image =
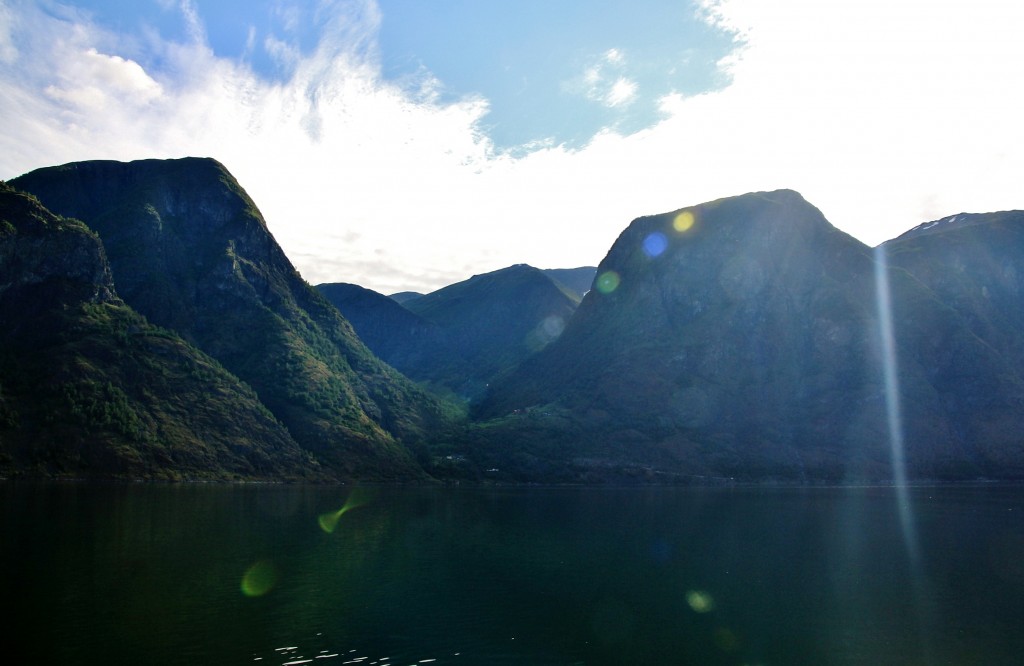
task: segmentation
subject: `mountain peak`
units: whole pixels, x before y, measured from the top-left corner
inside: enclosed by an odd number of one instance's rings
[[[988,213],[967,213],[963,212],[935,220],[922,223],[905,232],[892,241],[900,241],[915,237],[926,235],[944,233],[972,226],[1010,219],[1020,219],[1024,215],[1024,211],[1016,210]]]
[[[177,332],[250,384],[273,414],[288,428],[295,440],[340,477],[387,475],[411,478],[422,473],[403,444],[417,442],[444,415],[435,402],[372,355],[335,308],[303,281],[270,233],[259,210],[230,173],[216,159],[188,158],[177,160],[143,160],[135,162],[86,162],[34,171],[12,182],[35,195],[52,211],[84,220],[103,240],[119,295],[154,323]]]

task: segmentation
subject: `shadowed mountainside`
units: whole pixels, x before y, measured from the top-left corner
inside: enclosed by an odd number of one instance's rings
[[[40,199],[2,187],[0,217],[0,472],[131,478],[276,478],[406,480],[437,476],[515,481],[623,481],[706,482],[716,479],[849,482],[892,480],[904,467],[910,479],[1024,479],[1024,227],[1024,212],[961,215],[927,223],[873,250],[838,230],[798,194],[787,190],[746,194],[632,221],[598,267],[547,272],[519,264],[407,300],[403,304],[351,284],[311,286],[303,281],[271,236],[258,210],[232,176],[214,159],[79,163],[37,170],[11,182]],[[475,404],[475,422],[464,431],[459,407],[412,383],[391,367]]]
[[[189,158],[177,160],[146,160],[128,163],[96,161],[39,169],[16,179],[11,183],[36,195],[47,207],[62,215],[79,218],[97,232],[105,245],[117,290],[126,302],[153,322],[177,332],[252,386],[262,401],[302,447],[339,477],[386,479],[417,478],[423,474],[413,454],[423,455],[428,441],[451,426],[457,416],[452,407],[427,394],[373,356],[333,306],[302,280],[269,232],[255,204],[222,165],[211,159]]]
[[[55,216],[34,198],[0,183],[0,353],[0,475],[149,479],[318,479],[324,475],[259,401],[254,392],[213,360],[169,331],[152,326],[117,297],[102,245],[95,233],[80,222]]]
[[[426,378],[416,371],[436,362],[436,356],[448,353],[445,333],[439,326],[422,318],[389,297],[372,290],[348,283],[327,283],[316,287],[331,304],[335,306],[352,325],[360,338],[374,354],[408,376],[418,380]]]
[[[785,190],[734,197],[632,222],[600,265],[595,283],[561,337],[493,388],[481,407],[472,447],[484,465],[501,466],[510,475],[549,475],[582,480],[614,474],[796,480],[891,480],[892,474],[887,385],[884,365],[887,339],[880,335],[879,283],[874,251],[834,228],[797,193]],[[1007,356],[1010,343],[988,344],[973,332],[953,293],[941,295],[901,266],[910,262],[892,246],[893,265],[883,274],[889,286],[899,410],[907,467],[912,478],[1020,477],[1024,472],[1024,388],[1019,367]],[[922,265],[941,265],[947,258],[922,254]],[[525,442],[514,456],[503,455],[512,441]],[[1020,327],[1003,333],[1019,341]]]
[[[579,299],[572,290],[556,282],[544,271],[525,265],[514,266],[480,275],[399,304],[390,298],[358,286],[340,283],[319,285],[318,289],[350,320],[360,337],[374,353],[408,376],[454,392],[463,400],[475,400],[491,381],[514,367],[557,337],[577,306]],[[579,275],[569,268],[567,276]]]
[[[585,267],[556,269],[543,269],[543,272],[547,275],[557,284],[574,295],[581,300],[587,292],[591,289],[596,273],[596,267],[590,266]]]

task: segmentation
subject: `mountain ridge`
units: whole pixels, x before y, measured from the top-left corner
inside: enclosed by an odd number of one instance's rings
[[[891,479],[885,405],[873,250],[829,224],[822,214],[792,190],[742,195],[635,220],[625,229],[599,266],[595,284],[560,338],[491,390],[476,414],[513,438],[518,427],[527,428],[538,445],[534,460],[522,467],[566,467],[570,478],[604,473],[598,467],[642,466],[671,475],[851,481]],[[1020,445],[1009,423],[1024,425],[1012,409],[1021,394],[1020,376],[1004,372],[1004,358],[969,332],[963,321],[917,278],[896,265],[888,273],[895,313],[908,459],[915,477],[936,478],[1020,473],[1020,458],[1014,470],[1003,468],[970,435],[984,418],[955,406],[978,400],[966,386],[987,386],[1003,401],[989,406],[1004,451]],[[962,386],[949,377],[959,374],[975,378]],[[971,363],[957,367],[949,358],[971,358]],[[521,419],[540,410],[549,419]],[[593,442],[584,446],[568,446],[569,439]],[[473,444],[485,452],[490,445],[480,438]]]
[[[154,323],[175,330],[250,384],[273,414],[285,424],[294,439],[342,478],[416,479],[424,475],[412,449],[422,449],[434,433],[446,429],[455,417],[449,408],[376,359],[358,339],[348,322],[317,292],[302,280],[273,238],[255,204],[221,164],[209,158],[186,158],[179,160],[147,160],[125,163],[104,161],[77,163],[36,170],[11,182],[31,192],[62,215],[82,219],[102,237],[120,295]]]
[[[258,401],[252,390],[210,358],[169,331],[152,326],[118,298],[100,238],[82,222],[53,215],[35,198],[0,182],[0,316],[6,325],[0,333],[0,474],[167,480],[323,480],[325,476]]]
[[[332,479],[497,481],[702,483],[708,480],[855,483],[892,481],[898,470],[892,447],[900,443],[909,479],[1024,479],[1024,273],[1024,211],[953,215],[917,227],[873,249],[839,230],[796,191],[753,192],[636,219],[626,226],[597,268],[572,269],[573,285],[558,281],[558,271],[516,264],[399,303],[353,284],[306,285],[275,241],[257,208],[235,179],[214,159],[164,160],[77,163],[38,170],[14,180],[59,214],[47,223],[93,239],[99,258],[76,266],[60,260],[60,245],[7,245],[0,303],[15,302],[7,341],[19,338],[68,302],[78,314],[47,325],[93,331],[90,344],[108,357],[134,362],[166,340],[209,370],[192,370],[247,402],[271,430],[281,426],[279,448],[291,456],[253,468],[257,446],[232,459],[231,447],[180,459],[174,473],[194,474],[199,460],[232,460],[221,478],[306,469]],[[60,418],[86,426],[95,418],[102,440],[141,430],[132,379],[118,372],[90,376],[86,394],[53,398],[79,407]],[[13,363],[7,349],[0,391],[0,434],[27,413],[28,382],[9,379],[49,371]],[[41,275],[74,268],[46,298],[11,297]],[[159,326],[129,353],[110,351],[148,324],[132,308]],[[462,424],[459,407],[423,388],[427,384],[472,404],[472,421]],[[2,222],[0,240],[10,240],[19,229]],[[16,464],[8,447],[0,466]],[[103,403],[118,405],[113,422]],[[394,368],[426,384],[416,386]]]

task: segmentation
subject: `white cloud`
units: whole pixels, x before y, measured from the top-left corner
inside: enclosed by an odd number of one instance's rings
[[[732,184],[751,187],[781,184],[798,188],[835,223],[870,243],[879,242],[923,219],[959,211],[1020,207],[1023,202],[1007,184],[1024,176],[1024,137],[1012,89],[1024,74],[1024,44],[1019,38],[1019,27],[1024,24],[1024,5],[997,0],[972,2],[856,1],[763,3],[752,0],[725,0],[706,4],[720,23],[740,32],[746,44],[728,63],[734,84],[709,99],[673,101],[674,116],[660,131],[687,144],[697,140],[684,126],[717,126],[734,158],[721,167],[733,170]]]
[[[160,96],[162,92],[161,86],[147,74],[138,63],[116,56],[99,53],[93,48],[88,48],[71,61],[57,76],[55,82],[46,87],[45,93],[57,100],[66,102],[68,111],[87,114],[105,111],[115,105],[144,106]]]
[[[204,43],[157,43],[166,70],[147,71],[115,47],[119,40],[72,13],[73,20],[55,19],[30,5],[0,5],[0,54],[19,54],[19,68],[0,68],[0,178],[75,159],[212,156],[224,162],[258,203],[276,237],[309,282],[352,281],[383,291],[426,290],[478,273],[523,261],[545,268],[597,263],[631,218],[747,191],[783,187],[798,189],[840,227],[873,244],[924,221],[953,213],[1023,207],[1024,130],[1014,89],[1024,77],[1024,42],[1018,36],[1024,5],[1015,2],[811,1],[707,0],[706,16],[743,37],[732,57],[722,62],[733,82],[721,91],[690,97],[671,95],[662,100],[663,122],[628,137],[604,130],[580,151],[542,143],[516,154],[497,154],[481,128],[488,101],[471,97],[449,105],[438,100],[441,83],[425,72],[417,92],[381,81],[375,43],[380,17],[372,2],[333,3],[334,16],[316,52],[302,55],[287,36],[273,38],[290,60],[284,82],[260,79],[243,63],[216,58]],[[626,104],[638,94],[614,48],[594,60],[575,84],[597,102]],[[4,31],[4,26],[32,25],[31,31]]]
[[[619,77],[611,86],[604,100],[605,104],[610,107],[621,107],[629,105],[637,97],[638,86],[635,82],[623,77]]]
[[[562,87],[565,91],[575,94],[582,94],[585,98],[609,108],[623,108],[628,106],[636,99],[639,84],[622,74],[626,61],[625,52],[616,48],[611,48],[592,60],[575,80],[569,81]]]
[[[206,31],[195,5],[194,0],[180,0],[180,11],[185,21],[187,32],[192,42],[198,44],[202,44],[206,42]]]
[[[614,65],[618,65],[624,63],[624,55],[620,49],[612,48],[604,53],[603,57],[606,62]]]

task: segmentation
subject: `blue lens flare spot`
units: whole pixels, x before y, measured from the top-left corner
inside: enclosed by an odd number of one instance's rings
[[[643,244],[643,249],[647,256],[652,258],[657,257],[665,251],[668,243],[667,238],[663,233],[657,232],[653,232],[644,239]]]

